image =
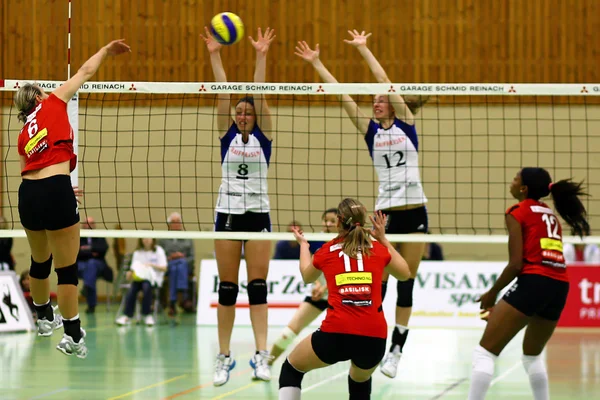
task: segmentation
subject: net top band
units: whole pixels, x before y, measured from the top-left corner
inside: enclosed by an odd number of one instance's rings
[[[393,93],[407,95],[491,95],[514,96],[536,96],[541,95],[554,96],[558,95],[583,96],[600,96],[600,84],[521,84],[499,83],[464,83],[442,84],[397,83],[389,84],[367,83],[340,83],[336,84],[304,83],[269,83],[235,82],[226,83],[212,82],[124,82],[87,82],[81,87],[80,92],[85,93],[109,93],[204,94],[230,93],[235,94],[274,94],[289,95],[293,94],[318,95],[362,94],[366,95],[387,94]],[[17,91],[24,83],[36,83],[45,90],[51,91],[62,85],[62,81],[22,80],[0,79],[0,91]]]

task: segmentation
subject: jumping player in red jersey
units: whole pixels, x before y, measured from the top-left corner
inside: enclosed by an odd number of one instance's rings
[[[27,84],[20,88],[15,97],[15,105],[19,112],[18,119],[25,124],[18,137],[18,150],[20,157],[22,182],[19,188],[18,207],[21,222],[25,230],[31,251],[30,287],[37,315],[38,336],[51,336],[54,330],[64,325],[64,336],[57,346],[58,350],[67,355],[75,355],[80,358],[87,357],[87,348],[84,341],[85,331],[81,329],[78,310],[78,273],[76,261],[80,243],[79,211],[76,196],[78,191],[71,186],[70,173],[76,167],[77,159],[73,149],[73,132],[68,119],[67,103],[81,86],[93,76],[107,56],[130,52],[130,47],[121,40],[116,40],[107,45],[86,61],[74,76],[49,95],[37,85]],[[58,307],[62,316],[55,315],[50,303],[50,291],[49,278],[53,262],[58,279]]]
[[[327,314],[319,330],[300,342],[283,364],[279,380],[279,400],[297,400],[301,398],[301,385],[304,374],[310,370],[326,367],[341,361],[351,360],[348,382],[351,399],[361,400],[370,399],[372,374],[384,356],[387,333],[387,326],[382,307],[381,283],[384,270],[403,282],[410,277],[409,266],[385,237],[386,216],[379,210],[370,218],[375,228],[371,231],[365,228],[367,211],[360,202],[348,198],[339,203],[337,215],[338,236],[321,247],[311,260],[309,244],[300,231],[294,229],[294,234],[301,247],[300,254],[300,269],[303,279],[307,283],[316,281],[323,272],[329,293]]]
[[[491,289],[481,296],[481,309],[489,314],[487,326],[479,344],[474,351],[469,400],[484,399],[493,377],[495,360],[505,347],[521,329],[526,328],[523,344],[523,364],[528,376],[535,400],[549,400],[548,373],[540,355],[553,333],[565,304],[569,288],[568,276],[562,250],[562,231],[560,223],[552,210],[539,199],[552,195],[556,211],[573,229],[578,236],[589,235],[590,228],[586,218],[587,213],[579,197],[585,195],[581,184],[566,179],[553,183],[549,173],[541,168],[523,168],[513,180],[509,192],[520,202],[506,211],[506,223],[509,235],[509,263]],[[509,289],[501,300],[496,304],[498,293],[516,278],[517,282]]]

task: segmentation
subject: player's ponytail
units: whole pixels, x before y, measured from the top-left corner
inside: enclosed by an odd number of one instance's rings
[[[27,83],[22,86],[16,93],[14,102],[16,107],[19,112],[17,117],[22,123],[26,123],[27,117],[33,110],[36,106],[36,97],[42,95],[41,89],[37,86],[32,84]]]
[[[587,221],[587,212],[583,204],[580,199],[581,196],[587,196],[583,189],[582,184],[575,182],[570,179],[561,180],[553,183],[550,174],[544,168],[538,168],[528,167],[521,170],[521,178],[523,186],[527,186],[528,192],[527,197],[535,200],[552,195],[556,210],[566,223],[572,227],[575,234],[581,236],[588,236],[590,232],[590,227]]]
[[[337,212],[340,223],[340,233],[339,237],[343,239],[342,249],[345,254],[352,258],[357,258],[359,250],[364,255],[369,255],[372,244],[370,232],[365,226],[367,214],[366,209],[359,201],[350,198],[346,198],[339,204]]]
[[[587,196],[583,189],[582,182],[577,183],[569,179],[565,179],[554,183],[549,184],[549,190],[552,196],[556,210],[566,223],[572,227],[572,231],[577,235],[581,237],[590,235],[590,227],[587,218],[587,212],[580,198],[582,196]]]

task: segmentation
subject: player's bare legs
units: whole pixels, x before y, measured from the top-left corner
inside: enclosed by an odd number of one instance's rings
[[[393,331],[391,341],[392,343],[389,351],[381,362],[381,372],[385,375],[391,378],[395,377],[397,373],[398,365],[402,355],[403,348],[406,342],[409,330],[408,325],[412,311],[412,302],[414,285],[418,270],[425,248],[425,243],[403,243],[398,245],[399,251],[408,264],[411,274],[410,279],[404,282],[397,282],[397,289],[396,324]]]
[[[271,241],[265,241],[251,240],[246,242],[244,247],[248,278],[248,294],[250,306],[250,316],[255,339],[256,353],[251,359],[250,364],[254,369],[253,374],[253,378],[268,381],[271,379],[270,367],[268,363],[270,358],[267,349],[268,312],[267,297],[268,290],[266,280],[268,272],[271,253]]]

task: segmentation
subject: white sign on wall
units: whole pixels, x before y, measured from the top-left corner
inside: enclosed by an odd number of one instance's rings
[[[476,301],[477,297],[490,289],[506,265],[506,262],[443,262],[423,261],[420,266],[418,276],[415,281],[413,300],[413,312],[410,323],[411,327],[482,327],[486,324],[479,317],[479,305]],[[306,295],[309,285],[304,284],[300,274],[298,260],[271,260],[268,281],[269,326],[286,326]],[[218,274],[216,260],[202,260],[200,267],[200,283],[198,301],[197,325],[217,325],[216,309],[218,302]],[[246,289],[247,283],[246,265],[243,259],[240,266],[240,290],[236,307],[236,325],[250,325],[249,309]],[[383,306],[388,325],[395,325],[396,280],[390,276],[387,293]],[[311,325],[319,326],[324,314]]]
[[[5,332],[30,331],[35,329],[33,320],[30,309],[25,299],[19,284],[17,276],[13,271],[2,271],[0,274],[0,333]]]

